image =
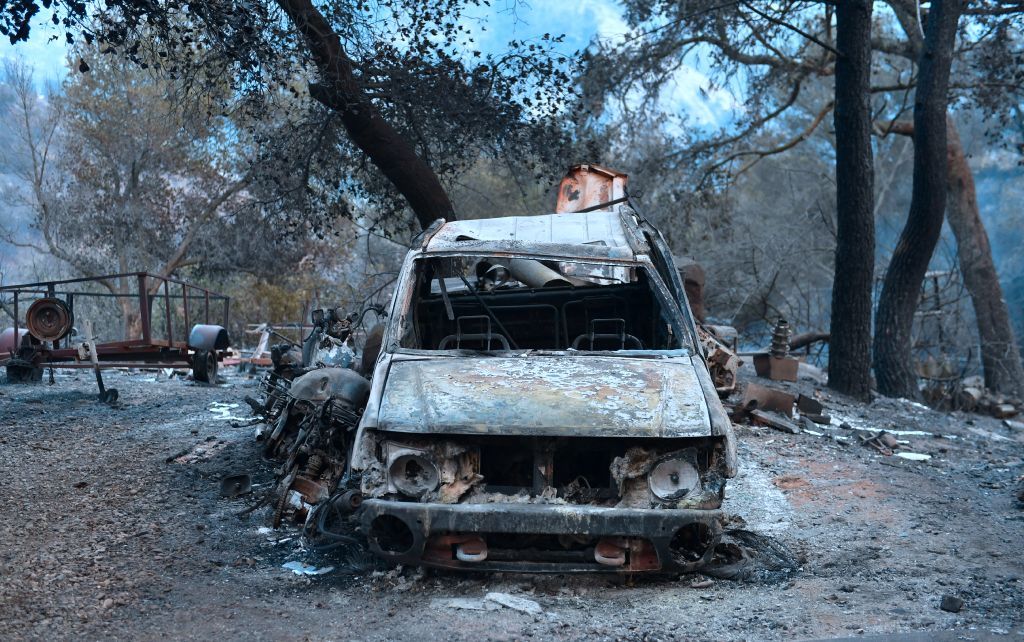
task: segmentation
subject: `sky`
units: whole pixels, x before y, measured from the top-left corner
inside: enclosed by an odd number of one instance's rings
[[[619,2],[613,0],[575,0],[571,2],[547,0],[493,0],[490,8],[478,10],[466,24],[471,27],[482,50],[491,53],[502,53],[511,39],[526,40],[538,38],[545,33],[566,36],[559,48],[562,54],[569,55],[584,49],[596,38],[606,41],[616,41],[629,31]],[[708,127],[725,124],[735,103],[725,91],[711,90],[704,71],[685,64],[676,75],[676,81],[666,94],[666,106],[675,112],[686,114],[692,124]],[[38,19],[29,41],[11,45],[7,39],[0,38],[0,58],[23,57],[34,68],[36,82],[39,87],[62,79],[68,71],[65,65],[66,50],[60,35],[43,16]]]

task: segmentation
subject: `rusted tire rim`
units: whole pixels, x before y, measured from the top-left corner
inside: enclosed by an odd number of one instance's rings
[[[26,314],[26,326],[32,336],[41,341],[57,341],[66,336],[72,330],[73,317],[70,309],[64,301],[54,298],[42,298],[33,302]]]

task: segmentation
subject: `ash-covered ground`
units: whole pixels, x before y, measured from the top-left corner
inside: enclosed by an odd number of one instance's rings
[[[602,576],[463,575],[413,569],[379,569],[309,552],[295,530],[268,531],[269,508],[241,515],[270,484],[273,472],[259,457],[242,398],[255,393],[255,381],[232,374],[227,384],[209,387],[151,372],[107,372],[106,382],[121,392],[115,408],[96,402],[92,373],[58,374],[55,384],[0,385],[0,579],[0,618],[4,639],[111,639],[514,640],[807,639],[926,632],[903,639],[1024,639],[1024,512],[1016,498],[1024,464],[1024,432],[989,417],[937,413],[907,401],[880,399],[869,405],[851,404],[810,381],[793,384],[760,383],[819,395],[835,425],[791,436],[768,428],[738,427],[742,473],[730,484],[724,509],[745,519],[748,529],[776,539],[800,562],[796,572],[745,582],[709,579],[699,575],[659,580]],[[901,451],[931,455],[925,462],[884,455],[859,444],[857,428],[892,431],[904,443]],[[220,478],[233,473],[251,473],[254,493],[234,500],[220,498]],[[281,566],[290,560],[336,569],[323,575],[299,576]],[[944,595],[964,601],[959,613],[939,608]]]

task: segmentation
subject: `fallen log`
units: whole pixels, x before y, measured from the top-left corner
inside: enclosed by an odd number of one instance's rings
[[[790,350],[796,350],[818,342],[830,342],[830,332],[808,332],[791,337],[789,342]]]

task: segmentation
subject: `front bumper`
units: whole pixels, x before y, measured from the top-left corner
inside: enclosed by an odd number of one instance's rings
[[[370,499],[362,503],[361,522],[373,553],[392,562],[466,570],[563,573],[568,572],[689,572],[708,562],[721,536],[724,516],[721,510],[660,509],[626,509],[564,504],[450,504],[403,502]],[[595,547],[615,541],[629,550],[625,563],[618,567],[596,562]],[[484,541],[488,552],[485,560],[467,562],[457,558],[453,546],[467,538]]]

